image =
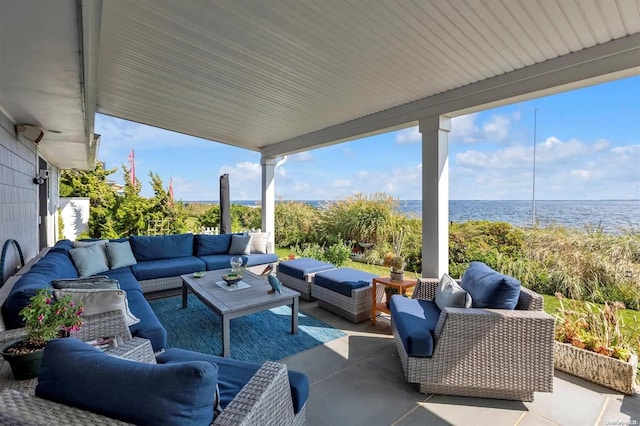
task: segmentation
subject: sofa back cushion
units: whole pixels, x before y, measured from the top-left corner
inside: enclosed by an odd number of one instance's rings
[[[180,234],[156,236],[130,236],[131,249],[137,261],[141,261],[165,259],[189,256],[193,256],[193,251],[194,243],[193,234],[190,233],[186,234]]]
[[[37,396],[135,424],[190,425],[210,424],[213,419],[213,401],[217,385],[218,369],[215,364],[202,361],[193,361],[171,364],[149,364],[116,358],[100,351],[85,343],[72,338],[50,340],[43,354],[35,392]]]
[[[19,314],[22,308],[30,303],[30,298],[34,296],[38,290],[45,288],[53,290],[51,286],[52,281],[63,278],[78,278],[78,273],[68,254],[60,251],[49,252],[35,263],[28,272],[23,275],[16,282],[2,307],[2,311],[7,327],[12,328],[21,327],[25,324]]]
[[[194,236],[195,244],[195,256],[202,256],[220,254],[227,254],[231,244],[231,234],[209,235],[201,235],[199,234]]]
[[[512,277],[504,275],[492,269],[482,262],[471,262],[470,266],[464,273],[461,282],[461,287],[469,293],[472,299],[472,307],[477,308],[500,309],[508,309],[513,310],[517,304],[520,292],[520,282],[516,279]]]

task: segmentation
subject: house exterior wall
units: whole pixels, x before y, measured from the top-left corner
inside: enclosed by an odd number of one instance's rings
[[[37,163],[36,148],[35,144],[23,138],[16,138],[15,125],[4,114],[0,113],[0,244],[4,245],[7,240],[12,239],[16,240],[22,249],[26,261],[36,255],[39,250],[38,231],[38,187],[33,182],[36,172]],[[7,252],[3,273],[5,277],[10,276],[19,264],[19,258],[13,246]]]
[[[65,239],[75,241],[78,236],[79,235],[84,232],[88,232],[88,226],[90,210],[90,199],[86,197],[62,197],[59,199],[61,214],[63,219],[64,227],[63,231]]]

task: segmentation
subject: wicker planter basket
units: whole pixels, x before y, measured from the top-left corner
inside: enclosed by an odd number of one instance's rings
[[[630,359],[626,362],[583,349],[578,348],[568,344],[555,341],[554,350],[554,368],[584,379],[621,392],[630,395],[635,395],[635,385],[638,363],[638,359],[636,355],[632,355]]]

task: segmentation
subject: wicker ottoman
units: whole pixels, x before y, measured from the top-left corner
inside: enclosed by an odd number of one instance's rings
[[[311,295],[311,283],[316,273],[323,271],[335,269],[335,265],[310,258],[299,258],[280,262],[277,269],[277,276],[282,284],[299,292],[301,298],[307,301],[311,301],[316,299]]]
[[[371,282],[377,275],[350,268],[339,268],[333,270],[318,272],[315,276],[311,287],[313,296],[318,299],[318,306],[337,314],[355,323],[371,318]],[[381,302],[384,294],[381,284],[378,293]]]

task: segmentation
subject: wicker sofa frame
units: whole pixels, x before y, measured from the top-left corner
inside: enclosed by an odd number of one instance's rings
[[[520,296],[515,310],[448,308],[442,310],[434,335],[434,348],[432,357],[408,357],[392,318],[392,329],[406,381],[419,384],[419,392],[526,401],[533,401],[535,392],[552,392],[554,371],[553,357],[554,337],[554,318],[543,311],[543,297],[527,288],[521,288]],[[434,300],[438,279],[419,279],[412,298]]]
[[[216,419],[213,424],[222,426],[259,424],[264,425],[306,425],[306,405],[296,415],[294,411],[286,365],[267,361],[263,365]],[[102,425],[127,424],[117,420],[73,407],[36,397],[33,393],[38,380],[16,381],[11,377],[9,364],[0,357],[0,424],[23,425],[84,425],[89,424]],[[141,362],[156,363],[155,356],[150,341],[137,337],[133,339],[120,310],[84,317],[85,323],[74,336],[85,341],[105,336],[116,336],[119,343],[118,347],[111,350],[110,354]],[[0,314],[0,346],[25,336],[24,328],[7,330]],[[0,289],[0,305],[4,302],[14,284],[19,277],[13,276]]]

